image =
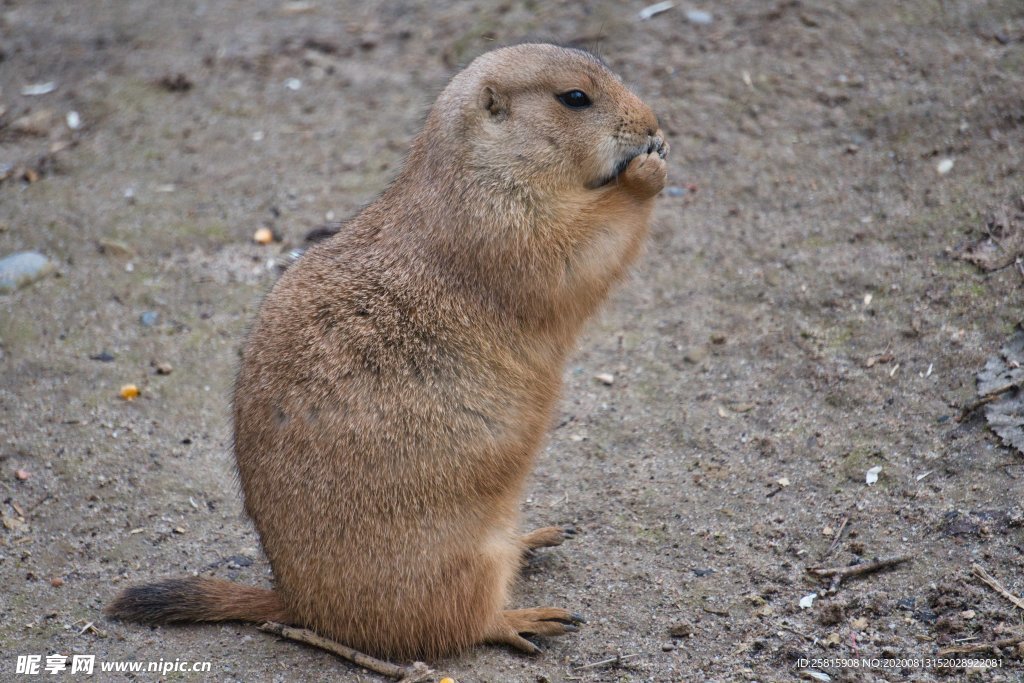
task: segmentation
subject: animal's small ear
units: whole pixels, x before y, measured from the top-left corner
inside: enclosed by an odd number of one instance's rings
[[[493,120],[501,121],[508,117],[509,111],[509,104],[506,98],[500,94],[492,86],[485,86],[481,92],[480,99],[481,107],[487,111]]]

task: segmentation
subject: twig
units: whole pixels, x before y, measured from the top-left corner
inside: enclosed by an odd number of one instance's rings
[[[832,554],[838,546],[842,536],[842,534],[846,527],[850,519],[850,515],[846,515],[842,520],[840,525],[828,549],[822,559]]]
[[[996,401],[1004,394],[1012,390],[1022,388],[1022,381],[1016,381],[999,386],[988,392],[980,398],[964,407],[956,420],[958,423],[979,408],[989,403]]]
[[[849,577],[871,573],[909,561],[912,557],[904,555],[881,559],[855,565],[830,568],[806,568],[809,573],[822,577],[832,577],[832,581],[828,591],[834,592],[843,580]]]
[[[397,679],[402,683],[416,683],[429,680],[435,673],[423,663],[415,662],[409,666],[400,666],[368,655],[331,640],[324,638],[309,630],[291,627],[275,622],[267,622],[257,627],[262,631],[307,644],[325,650],[345,659],[363,668],[390,678]]]
[[[1014,595],[1007,590],[998,580],[993,577],[983,568],[977,564],[972,564],[972,572],[979,578],[994,590],[999,593],[1020,609],[1024,609],[1024,599]]]
[[[39,506],[52,498],[52,494],[48,493],[41,498],[37,501],[26,508],[25,513],[31,513]]]
[[[792,633],[805,639],[805,640],[813,642],[815,639],[814,637],[802,632],[795,628],[782,623],[779,628],[785,631]]]
[[[580,666],[572,668],[575,671],[579,671],[596,668],[608,665],[618,665],[624,661],[642,656],[643,653],[633,653],[635,654],[623,655],[617,655],[614,657]]]
[[[1020,644],[1024,644],[1024,635],[1018,635],[1014,637],[1001,639],[993,642],[943,648],[937,653],[940,657],[952,654],[960,654],[992,650],[997,652],[1001,648],[1014,646]]]

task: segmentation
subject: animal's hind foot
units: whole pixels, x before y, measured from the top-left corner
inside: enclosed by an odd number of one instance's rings
[[[489,643],[508,645],[528,654],[535,654],[541,652],[538,646],[526,639],[522,635],[558,636],[577,631],[578,624],[586,622],[580,615],[571,613],[564,609],[549,607],[532,608],[503,611],[496,625],[484,641]]]
[[[558,527],[554,526],[550,526],[537,529],[521,536],[520,541],[527,550],[534,550],[539,548],[559,546],[566,540],[575,536],[577,532],[575,528],[571,526]]]

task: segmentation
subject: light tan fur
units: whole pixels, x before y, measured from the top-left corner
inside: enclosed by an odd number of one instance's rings
[[[246,345],[234,397],[235,449],[245,502],[275,574],[275,590],[266,594],[269,613],[371,654],[398,658],[442,656],[482,642],[503,642],[529,651],[535,648],[521,634],[556,635],[572,630],[573,616],[559,608],[505,610],[524,549],[561,543],[561,531],[551,528],[520,536],[517,504],[559,395],[563,366],[582,325],[637,256],[655,198],[665,184],[665,145],[654,114],[591,54],[546,44],[506,47],[483,55],[456,76],[439,97],[394,184],[333,237],[313,248],[284,274],[266,298]],[[576,111],[555,97],[575,88],[589,94],[593,105]],[[110,612],[132,618],[131,604],[115,605]],[[232,618],[264,619],[255,612]]]

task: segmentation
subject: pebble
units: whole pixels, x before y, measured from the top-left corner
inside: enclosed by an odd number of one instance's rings
[[[173,367],[170,363],[164,362],[160,362],[155,365],[156,372],[160,375],[170,375],[173,371]]]
[[[146,327],[151,327],[157,324],[159,320],[159,313],[152,311],[145,311],[140,316],[140,323]]]
[[[686,194],[686,189],[682,187],[676,186],[671,186],[666,188],[666,192],[667,196],[672,197],[678,197],[682,196]]]
[[[272,230],[265,227],[263,227],[258,229],[254,232],[253,239],[258,244],[266,245],[273,242],[275,237]]]
[[[53,110],[47,109],[42,109],[18,118],[11,123],[11,129],[21,134],[40,136],[47,136],[53,125],[54,114]]]
[[[954,164],[954,160],[950,158],[945,158],[938,163],[936,167],[937,172],[941,175],[944,175],[950,172],[953,168]]]
[[[101,362],[112,362],[115,360],[115,356],[111,353],[105,350],[101,352],[101,353],[89,356],[90,359]]]
[[[107,238],[101,238],[99,241],[99,249],[101,254],[124,258],[132,258],[136,255],[131,246],[124,242]]]
[[[39,96],[48,94],[56,90],[57,84],[52,81],[27,85],[22,88],[21,94],[25,96]]]
[[[253,562],[252,558],[244,555],[233,555],[225,558],[228,568],[234,569],[251,566]]]
[[[683,357],[685,361],[694,364],[698,364],[707,358],[708,354],[708,349],[701,347],[695,347],[685,352]]]
[[[661,645],[661,650],[665,652],[670,652],[675,650],[675,644],[671,642],[666,642]]]
[[[699,10],[688,10],[685,14],[688,21],[693,24],[700,25],[707,25],[713,23],[713,15],[707,12]]]
[[[693,635],[694,631],[694,627],[690,624],[686,622],[680,622],[671,626],[670,631],[670,635],[675,638],[684,638]]]
[[[9,293],[34,282],[53,272],[56,268],[51,261],[41,254],[29,251],[15,253],[0,259],[0,293]]]
[[[290,78],[285,81],[285,87],[290,90],[295,91],[301,89],[302,85],[302,81],[296,78]]]
[[[614,384],[614,375],[607,373],[598,373],[593,377],[598,381],[606,386],[610,386]]]
[[[667,11],[674,7],[675,3],[670,0],[656,3],[643,8],[638,14],[638,18],[642,21],[648,20],[657,15]]]
[[[81,115],[76,111],[71,111],[66,114],[65,121],[69,129],[74,130],[78,130],[82,124]]]

